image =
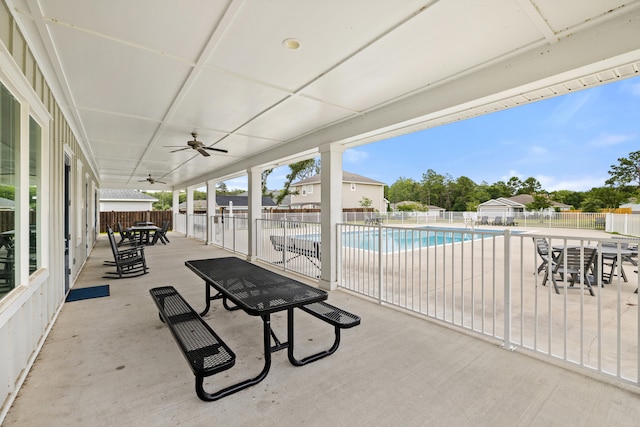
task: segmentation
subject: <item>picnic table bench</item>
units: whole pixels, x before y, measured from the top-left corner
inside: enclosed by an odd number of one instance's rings
[[[344,310],[322,301],[300,307],[301,310],[312,315],[317,318],[334,326],[335,330],[335,339],[333,344],[329,349],[304,358],[300,360],[296,359],[293,354],[293,344],[289,348],[289,359],[291,363],[297,366],[301,366],[332,354],[338,349],[340,342],[340,330],[357,326],[361,321],[360,317]],[[294,340],[292,330],[289,337],[290,341]],[[289,321],[289,325],[293,325],[293,321]]]
[[[263,325],[263,337],[264,367],[258,375],[227,387],[211,395],[198,393],[201,399],[208,400],[226,396],[257,384],[266,378],[271,366],[272,353],[287,349],[289,362],[295,366],[301,366],[332,354],[337,350],[340,340],[340,329],[349,328],[360,324],[359,317],[324,302],[328,296],[327,292],[255,265],[235,257],[218,258],[186,261],[185,265],[205,281],[205,309],[200,315],[204,315],[209,311],[211,301],[220,297],[211,295],[212,289],[222,296],[223,301],[228,300],[235,306],[230,309],[238,307],[248,315],[261,318]],[[336,330],[335,341],[329,350],[322,351],[299,360],[294,357],[294,312],[296,307],[334,326]],[[281,341],[272,327],[271,315],[283,311],[287,311],[287,339]]]
[[[227,388],[214,393],[209,393],[205,391],[203,386],[204,378],[231,368],[235,363],[235,354],[202,318],[172,286],[164,286],[150,289],[150,293],[158,308],[161,320],[166,323],[173,337],[188,363],[195,376],[195,383],[196,393],[201,400],[210,401],[219,399],[231,393]]]
[[[274,249],[279,252],[289,252],[296,255],[289,259],[284,259],[281,261],[276,261],[277,264],[284,263],[301,256],[305,257],[310,261],[319,269],[321,268],[318,262],[321,261],[321,255],[320,242],[298,237],[288,237],[275,235],[271,235],[270,240]]]

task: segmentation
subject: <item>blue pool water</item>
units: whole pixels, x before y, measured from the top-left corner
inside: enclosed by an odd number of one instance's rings
[[[381,244],[383,253],[395,251],[408,250],[458,242],[482,239],[500,234],[503,230],[495,229],[474,229],[475,233],[461,228],[426,227],[406,229],[390,228],[382,228],[362,229],[362,231],[342,232],[342,245],[346,247],[373,251],[378,252]],[[310,234],[297,237],[314,241],[320,241],[320,234]],[[512,231],[512,234],[519,234],[521,231]],[[382,233],[382,239],[378,233]]]
[[[405,230],[397,229],[383,229],[379,230],[369,230],[358,232],[343,233],[342,238],[342,242],[343,246],[360,249],[376,251],[380,251],[380,244],[382,252],[388,252],[401,250],[414,249],[431,246],[473,240],[483,238],[480,234],[474,234],[457,229],[454,231],[436,231],[424,229],[409,229]],[[382,233],[381,239],[379,233]]]

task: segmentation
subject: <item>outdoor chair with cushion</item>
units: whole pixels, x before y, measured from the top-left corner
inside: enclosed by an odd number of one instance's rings
[[[508,226],[514,226],[516,225],[514,217],[506,217],[504,226],[505,225]]]
[[[493,225],[503,225],[502,218],[501,216],[497,216],[494,218]]]
[[[478,223],[480,225],[489,225],[489,223],[488,216],[482,216]]]

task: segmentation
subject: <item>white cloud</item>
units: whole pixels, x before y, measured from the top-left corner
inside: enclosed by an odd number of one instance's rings
[[[584,176],[572,176],[569,178],[557,178],[557,177],[541,175],[535,178],[541,183],[543,189],[550,192],[559,190],[582,191],[587,191],[594,187],[602,187],[608,177]]]
[[[502,177],[501,180],[505,182],[506,182],[512,177],[516,177],[520,179],[522,178],[522,174],[521,174],[516,170],[509,170],[507,175]]]
[[[230,190],[234,189],[238,189],[247,190],[248,188],[247,177],[245,176],[246,177],[241,177],[225,181],[226,186]]]
[[[596,138],[590,141],[590,145],[597,147],[603,147],[615,145],[636,139],[636,135],[614,134],[609,134],[605,133],[600,135]]]
[[[562,126],[573,120],[574,116],[581,110],[584,105],[586,105],[596,92],[592,90],[590,91],[584,91],[572,94],[574,96],[567,96],[563,97],[563,101],[554,109],[549,117],[548,122],[554,126]]]
[[[547,155],[550,151],[546,148],[538,145],[534,145],[528,148],[528,150],[530,155],[538,156],[542,156]]]
[[[369,158],[369,153],[367,152],[356,149],[345,150],[343,157],[343,161],[346,163],[355,164],[361,164]]]
[[[637,83],[629,85],[631,94],[635,96],[640,96],[640,83]]]

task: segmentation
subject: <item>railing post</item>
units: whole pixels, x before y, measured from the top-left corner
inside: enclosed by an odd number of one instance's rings
[[[509,229],[504,229],[504,303],[503,301],[504,309],[504,333],[503,331],[504,340],[501,347],[508,350],[512,351],[516,349],[511,344],[511,303],[511,256],[510,258],[511,253],[510,249],[511,243],[511,233]]]
[[[378,224],[378,283],[378,303],[382,305],[382,296],[383,274],[383,269],[382,240],[382,228],[381,224]]]
[[[286,264],[287,248],[287,221],[286,216],[283,222],[283,241],[282,262],[283,268],[286,272],[287,268]]]

